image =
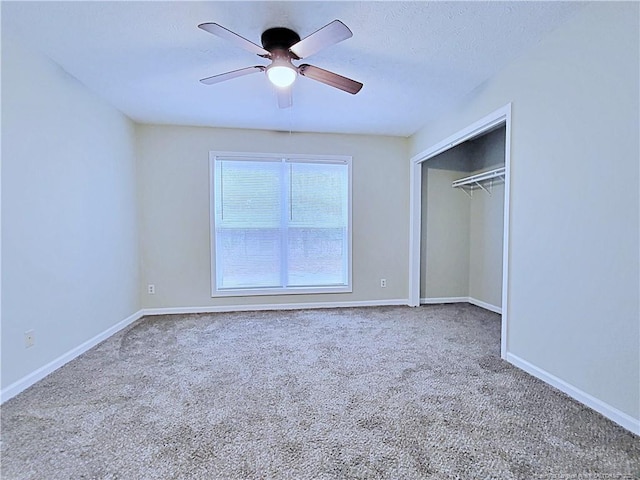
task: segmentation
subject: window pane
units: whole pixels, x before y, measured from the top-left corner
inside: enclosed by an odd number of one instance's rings
[[[216,249],[217,255],[216,266],[219,289],[233,288],[276,287],[281,285],[280,271],[281,255],[280,229],[256,229],[226,228],[216,230]]]
[[[298,227],[311,226],[329,228],[347,228],[347,197],[348,193],[347,176],[347,165],[337,164],[291,163],[290,168],[290,180],[291,198],[290,225]]]
[[[217,186],[219,197],[216,203],[216,226],[226,228],[270,228],[279,227],[281,214],[281,164],[276,162],[230,161],[219,161],[218,165]]]
[[[347,284],[346,271],[346,244],[345,239],[346,233],[345,229],[337,228],[290,228],[288,245],[289,281],[289,286],[314,286],[343,285]]]
[[[289,165],[290,173],[290,213],[288,235],[288,285],[295,286],[345,285],[347,281],[347,228],[348,188],[347,179],[348,169],[346,165],[334,164],[293,163]]]
[[[278,162],[228,161],[221,161],[217,163],[216,188],[216,269],[217,285],[218,289],[281,286],[281,236],[280,232],[281,206],[281,166]]]

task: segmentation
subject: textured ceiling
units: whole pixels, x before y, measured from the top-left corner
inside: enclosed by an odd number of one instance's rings
[[[467,94],[576,13],[585,3],[543,2],[101,2],[2,2],[2,32],[44,53],[87,86],[136,122],[303,131],[409,135],[461,101]],[[303,61],[365,83],[361,92],[354,96],[301,76],[294,84],[292,109],[278,110],[275,94],[264,75],[260,73],[209,86],[198,83],[201,78],[248,66],[265,64],[269,62],[197,28],[201,22],[217,22],[259,45],[261,32],[273,26],[286,26],[305,36],[337,18],[352,30],[353,37],[309,57]]]

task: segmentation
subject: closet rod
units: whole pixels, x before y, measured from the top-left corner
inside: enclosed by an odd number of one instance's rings
[[[452,188],[457,188],[469,185],[474,185],[480,186],[480,182],[488,180],[499,177],[504,180],[505,172],[505,167],[502,167],[488,171],[462,178],[452,183]]]

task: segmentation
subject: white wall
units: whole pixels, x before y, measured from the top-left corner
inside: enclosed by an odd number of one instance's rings
[[[136,312],[139,308],[138,289],[139,262],[136,217],[134,129],[132,123],[120,113],[97,98],[48,59],[23,47],[3,34],[2,39],[2,376],[2,390]],[[24,331],[35,330],[35,345],[27,349],[24,345]]]
[[[137,125],[140,216],[142,251],[141,301],[145,307],[193,307],[320,302],[380,302],[400,300],[406,302],[407,292],[409,198],[407,152],[408,142],[406,138],[323,134],[307,134],[214,128]],[[211,298],[210,261],[209,183],[208,154],[212,150],[226,151],[353,155],[353,293],[343,294],[267,296]],[[146,285],[155,284],[156,295],[146,295]],[[387,278],[387,288],[380,288],[380,278]]]
[[[452,182],[466,176],[466,172],[427,168],[428,161],[423,166],[422,197],[421,270],[421,290],[420,297],[428,302],[437,299],[473,298],[499,309],[502,305],[502,266],[503,244],[504,185],[501,181],[490,187],[491,195],[481,190],[475,190],[471,198],[461,190],[451,188]]]
[[[469,222],[469,241],[468,296],[474,299],[498,308],[502,308],[502,294],[504,214],[504,183],[498,182],[491,187],[485,186],[490,189],[491,195],[481,190],[476,190],[469,201],[470,205]]]
[[[423,193],[421,248],[421,298],[469,297],[470,210],[470,199],[464,192],[451,187],[452,182],[465,176],[464,172],[429,168],[426,161],[422,168],[422,195]]]
[[[513,101],[511,147],[511,193],[508,351],[512,354],[637,422],[640,417],[639,198],[639,58],[639,4],[610,2],[590,4],[570,22],[553,33],[473,93],[459,109],[420,130],[411,140],[411,153],[415,155],[508,103]]]

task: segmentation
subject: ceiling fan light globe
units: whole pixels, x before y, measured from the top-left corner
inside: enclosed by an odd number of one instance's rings
[[[293,84],[296,79],[297,75],[297,71],[290,66],[280,65],[271,65],[266,71],[267,76],[270,82],[277,87],[282,88],[286,88]]]

